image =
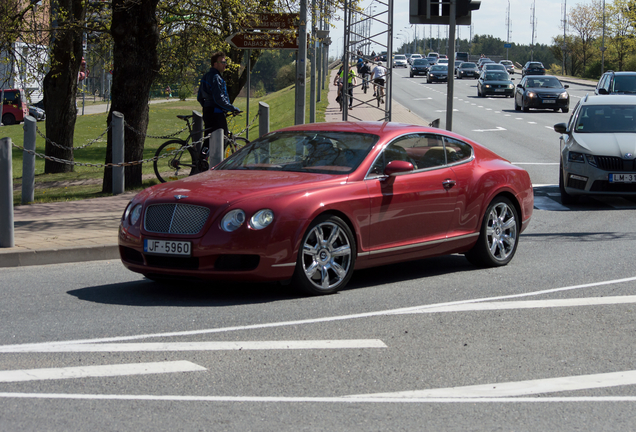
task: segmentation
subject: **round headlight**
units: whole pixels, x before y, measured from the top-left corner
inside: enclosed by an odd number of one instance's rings
[[[137,204],[132,210],[130,213],[130,221],[131,225],[135,225],[139,220],[142,212],[142,208],[143,208],[142,204]]]
[[[130,212],[132,208],[132,201],[133,203],[132,199],[127,205],[124,213],[122,217],[122,220],[127,220],[130,214]]]
[[[274,214],[272,210],[268,209],[263,209],[255,213],[250,220],[249,224],[251,228],[258,230],[262,229],[266,227],[271,224],[274,218]]]
[[[232,232],[239,228],[245,221],[245,214],[243,210],[239,209],[235,209],[227,213],[223,218],[221,222],[221,227],[224,231],[228,232]]]

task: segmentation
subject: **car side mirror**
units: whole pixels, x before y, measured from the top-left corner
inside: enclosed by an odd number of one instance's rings
[[[557,123],[559,124],[555,124],[554,127],[555,132],[562,134],[568,134],[567,128],[567,124],[565,123]]]
[[[523,88],[522,84],[517,84],[518,89],[519,88]]]
[[[516,79],[513,77],[511,77],[510,80],[513,81]]]
[[[567,84],[563,86],[565,88],[563,89],[568,89],[569,88],[569,84],[568,86]]]
[[[605,88],[601,88],[599,89],[598,90],[598,94],[606,95],[610,93]]]
[[[412,163],[405,161],[396,160],[394,161],[390,161],[386,166],[384,172],[385,175],[390,176],[400,173],[405,172],[413,171],[414,167]]]

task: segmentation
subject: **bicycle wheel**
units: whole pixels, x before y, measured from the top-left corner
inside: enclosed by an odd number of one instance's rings
[[[176,180],[186,177],[192,174],[195,164],[196,157],[192,148],[181,151],[175,151],[188,144],[183,140],[175,139],[163,143],[157,150],[155,154],[156,159],[153,163],[155,173],[160,182],[164,182]]]
[[[248,140],[242,137],[235,137],[231,138],[225,137],[224,146],[224,159],[229,157],[230,155],[239,150],[250,143]]]

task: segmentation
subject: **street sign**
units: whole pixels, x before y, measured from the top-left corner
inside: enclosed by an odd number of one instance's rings
[[[299,25],[299,13],[264,13],[262,14],[253,14],[245,21],[240,26],[247,29],[256,29],[269,30],[282,29],[280,30],[289,29],[296,29]]]
[[[509,43],[505,43],[504,46],[504,48],[510,48],[513,46]]]
[[[226,39],[226,42],[239,49],[287,49],[298,50],[298,38],[295,32],[275,32],[243,32],[241,33],[234,33]]]

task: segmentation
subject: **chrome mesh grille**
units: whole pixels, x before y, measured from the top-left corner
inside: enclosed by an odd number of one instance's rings
[[[210,213],[210,208],[184,204],[157,204],[148,206],[146,211],[144,223],[146,231],[150,232],[172,234],[197,234],[203,227]]]

